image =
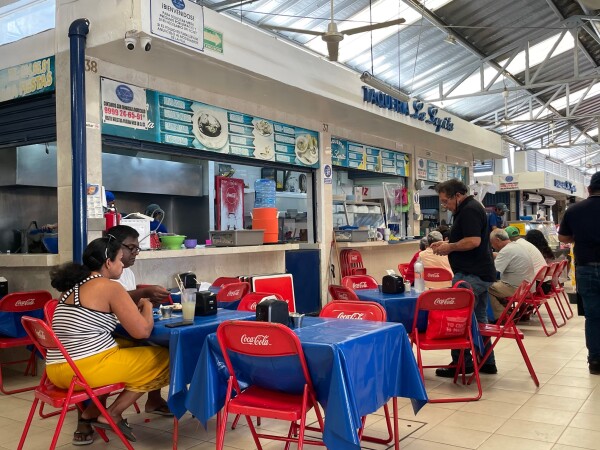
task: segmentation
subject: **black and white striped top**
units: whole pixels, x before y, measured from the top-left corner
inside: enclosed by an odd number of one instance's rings
[[[79,298],[79,288],[85,283],[95,278],[101,277],[101,275],[94,275],[85,279],[63,294],[56,308],[52,323],[53,330],[73,360],[85,358],[100,353],[117,345],[111,333],[116,329],[117,321],[116,316],[112,313],[103,312],[89,309],[81,305]],[[46,360],[48,364],[66,362],[58,350],[48,350]],[[74,304],[68,304],[64,302],[73,293],[74,295]]]

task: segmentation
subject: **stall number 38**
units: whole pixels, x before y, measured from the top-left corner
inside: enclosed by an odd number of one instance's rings
[[[96,60],[86,59],[85,62],[85,70],[86,72],[90,72],[97,73],[98,71],[98,64]]]

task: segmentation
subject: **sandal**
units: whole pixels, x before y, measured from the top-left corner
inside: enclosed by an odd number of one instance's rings
[[[154,414],[163,416],[168,417],[173,417],[174,415],[170,410],[167,404],[165,403],[151,411],[147,410],[145,412],[149,414]]]
[[[91,445],[94,441],[93,437],[94,431],[92,424],[96,419],[78,419],[78,427],[81,425],[86,425],[89,427],[89,431],[85,432],[76,430],[73,435],[72,445],[78,446]]]
[[[122,419],[119,421],[114,421],[119,429],[128,440],[132,442],[136,442],[136,438],[134,434],[132,428],[128,423],[126,419]],[[92,424],[93,427],[114,431],[111,426],[107,423],[95,421]]]

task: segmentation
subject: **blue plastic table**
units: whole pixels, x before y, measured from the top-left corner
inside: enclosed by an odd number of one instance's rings
[[[360,450],[357,432],[361,425],[361,417],[376,411],[392,397],[406,397],[412,399],[415,413],[427,402],[427,395],[404,327],[400,324],[353,320],[328,319],[305,317],[302,328],[294,330],[301,341],[318,400],[324,411],[325,420],[323,438],[328,448],[339,450]],[[220,411],[224,404],[228,376],[215,334],[210,334],[204,343],[185,403],[187,409],[205,425],[209,419]],[[284,365],[277,380],[269,380],[270,387],[282,387],[281,383],[293,375],[286,374]],[[260,367],[254,366],[249,370],[260,374]]]
[[[378,289],[361,289],[355,291],[360,300],[371,301],[378,303],[385,308],[388,321],[402,323],[408,332],[412,332],[412,329],[417,299],[419,294],[412,289],[408,292],[396,294],[387,294],[382,292]],[[483,347],[483,340],[479,331],[479,326],[473,313],[471,330],[475,346],[481,354]],[[426,311],[420,311],[417,323],[417,327],[420,331],[424,331],[427,327],[427,319],[428,315]]]
[[[187,385],[191,381],[202,347],[207,336],[215,332],[219,324],[226,320],[255,320],[255,312],[234,311],[219,309],[216,315],[201,317],[195,317],[193,325],[175,328],[166,328],[166,324],[183,320],[179,314],[170,319],[155,321],[154,329],[147,341],[162,346],[169,348],[170,366],[170,374],[169,393],[167,402],[171,411],[179,418],[185,414],[186,410],[184,403],[187,391]],[[126,336],[126,332],[119,326],[116,332]]]
[[[417,299],[419,295],[412,289],[408,292],[396,294],[389,294],[383,293],[378,289],[360,289],[355,291],[360,300],[371,301],[378,303],[385,308],[388,321],[393,322],[402,323],[409,334],[412,330],[414,314]],[[417,323],[419,330],[424,330],[427,325],[427,313],[421,313]]]

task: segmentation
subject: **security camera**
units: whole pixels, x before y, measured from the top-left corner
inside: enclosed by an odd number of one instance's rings
[[[152,38],[148,36],[143,36],[140,40],[141,45],[143,49],[147,52],[151,50],[152,42]]]
[[[128,50],[134,50],[137,44],[138,40],[136,36],[128,36],[126,35],[124,40],[125,46]]]

